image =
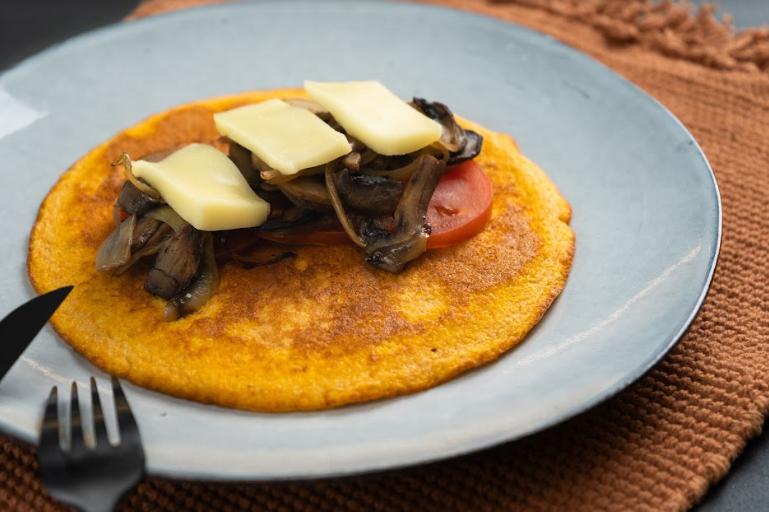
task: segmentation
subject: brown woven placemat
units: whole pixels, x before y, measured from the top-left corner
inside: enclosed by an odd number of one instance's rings
[[[735,36],[729,26],[714,22],[710,8],[693,17],[687,7],[637,0],[539,0],[497,1],[427,0],[433,3],[473,10],[532,27],[552,35],[600,60],[653,95],[672,111],[697,138],[715,170],[722,195],[724,223],[721,257],[708,299],[688,334],[663,362],[630,389],[588,413],[539,435],[479,453],[427,466],[382,475],[300,484],[196,484],[148,478],[122,502],[123,510],[535,510],[685,510],[697,501],[712,483],[723,476],[748,439],[758,433],[769,405],[769,317],[766,313],[769,295],[769,170],[769,29],[754,30]],[[65,510],[48,498],[36,475],[35,451],[0,438],[0,508],[23,511]],[[210,1],[204,0],[149,0],[132,15],[136,17]]]

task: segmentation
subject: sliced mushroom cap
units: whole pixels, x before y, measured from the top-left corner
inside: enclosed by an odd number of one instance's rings
[[[366,242],[365,252],[368,256],[366,261],[382,269],[395,273],[400,272],[408,262],[418,257],[425,251],[430,232],[425,220],[428,206],[437,185],[446,167],[444,163],[429,155],[423,155],[420,159],[419,167],[409,181],[395,212],[396,229],[394,234],[374,229],[371,222],[367,223],[361,236]]]
[[[322,213],[330,213],[334,211],[326,187],[323,182],[313,177],[302,177],[277,185],[281,192],[295,205],[306,210],[310,210]]]
[[[456,122],[453,114],[449,108],[444,104],[437,102],[429,102],[421,98],[414,97],[413,102],[420,111],[425,115],[441,124],[442,128],[442,132],[441,139],[445,144],[449,151],[454,152],[461,150],[464,146],[465,142],[465,132]]]
[[[429,238],[429,229],[422,227],[418,228],[408,236],[395,237],[386,232],[374,231],[368,223],[363,236],[378,239],[375,243],[370,242],[367,246],[367,262],[381,269],[394,273],[400,273],[407,263],[417,258],[426,251],[427,242]]]
[[[429,102],[421,98],[414,97],[412,102],[415,107],[428,117],[440,123],[442,127],[442,133],[441,140],[451,153],[447,162],[448,166],[457,165],[473,158],[480,153],[483,140],[482,136],[470,130],[465,130],[457,123],[451,110],[444,104],[437,102]]]
[[[157,253],[167,238],[172,228],[161,222],[148,216],[138,217],[134,213],[124,220],[102,244],[97,252],[96,265],[98,271],[111,271],[115,275],[122,275],[137,261],[145,256]]]
[[[132,250],[130,259],[124,264],[114,270],[112,274],[120,276],[129,270],[133,265],[141,259],[147,256],[155,255],[162,249],[166,242],[171,236],[173,231],[171,227],[164,223],[160,222],[157,228],[142,246]],[[138,224],[134,234],[134,238],[145,238],[146,234],[140,233]]]
[[[167,303],[164,314],[164,320],[173,321],[197,311],[217,292],[219,284],[219,271],[216,261],[212,234],[208,232],[202,234],[200,265],[199,271],[189,285],[179,292]]]
[[[466,139],[466,143],[462,149],[462,150],[456,153],[451,153],[447,165],[450,166],[456,165],[475,158],[481,151],[483,141],[483,137],[479,134],[470,130],[465,130]]]
[[[188,224],[173,236],[164,244],[146,278],[144,287],[148,292],[169,300],[186,287],[197,273],[199,268],[203,243],[205,239],[204,234]]]
[[[240,145],[231,141],[228,150],[228,155],[231,161],[234,163],[251,187],[257,187],[264,181],[261,177],[259,170],[254,167],[252,161],[252,155],[251,151]]]
[[[395,212],[396,226],[396,234],[411,231],[424,225],[428,206],[437,185],[447,166],[442,162],[429,155],[425,155],[420,158],[419,168],[409,181],[407,186]]]
[[[163,223],[153,218],[144,216],[138,219],[137,220],[133,235],[131,246],[131,254],[135,253],[142,249],[154,235]]]
[[[336,172],[335,177],[338,192],[344,204],[354,210],[374,214],[386,214],[393,215],[403,194],[403,185],[401,181],[382,176],[371,176],[351,173],[345,168]]]
[[[138,189],[131,181],[126,181],[117,199],[117,203],[123,210],[129,214],[133,214],[142,215],[150,210],[165,203],[162,199],[154,198]]]
[[[124,220],[121,223],[102,243],[98,249],[95,263],[97,271],[109,271],[119,267],[127,263],[131,256],[131,247],[137,220],[136,214],[132,214]]]

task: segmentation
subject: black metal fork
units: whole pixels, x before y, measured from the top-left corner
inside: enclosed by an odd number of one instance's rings
[[[38,448],[38,459],[42,482],[51,495],[58,500],[88,512],[111,511],[125,493],[138,483],[144,471],[145,457],[137,424],[118,380],[113,378],[112,383],[120,440],[116,446],[110,444],[95,380],[92,376],[90,383],[96,447],[88,448],[84,438],[76,382],[72,383],[71,393],[70,424],[71,439],[68,449],[63,449],[60,442],[60,424],[58,416],[57,387],[53,387],[47,401]]]

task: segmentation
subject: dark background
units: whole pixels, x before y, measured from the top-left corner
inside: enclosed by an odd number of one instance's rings
[[[86,31],[119,21],[134,9],[140,0],[28,0],[24,1],[0,0],[0,72],[53,44]],[[699,506],[695,507],[695,512],[769,512],[769,435],[765,432],[751,442],[722,482],[709,491]],[[733,14],[735,26],[739,29],[754,26],[769,25],[769,0],[720,0],[721,11]],[[695,0],[695,4],[703,4],[703,0]]]

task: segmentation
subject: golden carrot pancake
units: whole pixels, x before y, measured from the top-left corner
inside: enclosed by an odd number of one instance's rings
[[[321,409],[428,389],[478,365],[494,360],[523,339],[562,290],[571,267],[575,238],[569,226],[570,208],[545,173],[520,154],[513,139],[461,120],[462,125],[484,136],[483,150],[476,160],[490,177],[494,191],[492,219],[481,233],[461,245],[429,251],[395,275],[368,265],[355,246],[291,246],[297,257],[250,270],[228,262],[220,266],[220,290],[198,311],[175,322],[163,322],[164,301],[142,289],[147,269],[138,264],[121,277],[95,271],[96,250],[114,228],[112,207],[126,177],[122,168],[111,166],[123,151],[135,157],[195,141],[220,145],[211,114],[271,98],[306,97],[303,90],[280,90],[213,99],[181,106],[151,117],[92,150],[64,174],[43,203],[31,235],[27,272],[36,290],[41,293],[72,283],[76,287],[52,319],[53,327],[69,345],[104,371],[145,387],[179,397],[230,407],[273,412]],[[260,240],[258,251],[277,254],[288,246]]]

